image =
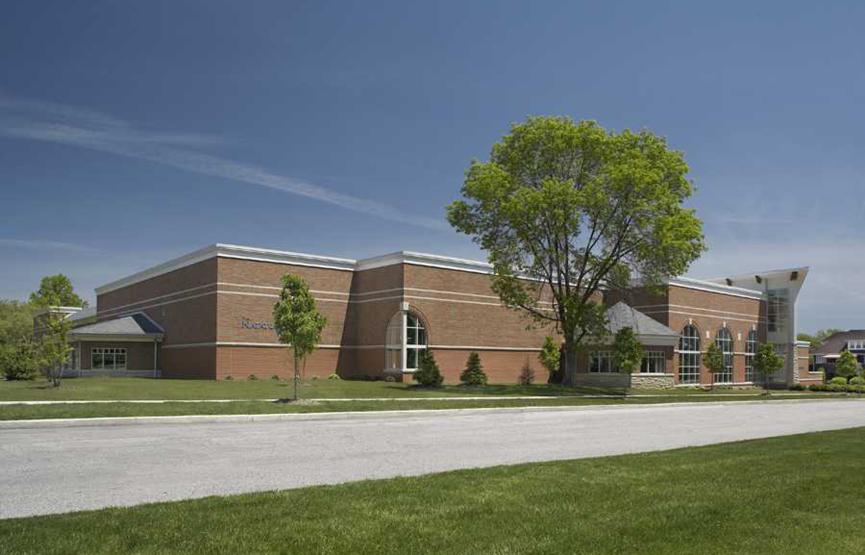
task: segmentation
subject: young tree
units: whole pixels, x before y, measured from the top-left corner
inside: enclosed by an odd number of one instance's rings
[[[643,348],[636,335],[631,327],[623,327],[615,334],[613,349],[614,353],[614,361],[620,371],[629,374],[629,383],[631,374],[639,369],[642,362],[643,354]]]
[[[541,363],[548,372],[548,378],[547,383],[552,384],[557,384],[561,383],[563,377],[560,371],[560,358],[561,354],[560,345],[550,336],[546,336],[539,355],[539,359]]]
[[[769,377],[784,367],[784,359],[779,355],[771,344],[761,344],[754,356],[753,367],[757,373],[763,377],[765,394],[769,395]]]
[[[36,306],[45,307],[56,307],[60,306],[81,307],[87,306],[87,303],[76,294],[70,279],[66,276],[61,274],[42,277],[38,291],[30,294],[30,303]]]
[[[683,203],[693,192],[682,153],[668,149],[665,140],[648,131],[609,133],[591,120],[577,123],[566,117],[533,117],[512,126],[510,134],[493,146],[489,163],[475,161],[469,167],[462,190],[463,198],[448,206],[448,220],[455,229],[471,236],[487,253],[493,268],[492,286],[506,306],[526,313],[535,325],[554,326],[564,337],[565,373],[563,384],[575,384],[577,352],[584,338],[605,335],[605,311],[599,299],[601,290],[627,287],[632,277],[640,278],[646,286],[658,286],[665,277],[683,274],[705,248],[701,222]]]
[[[61,314],[49,311],[40,321],[41,329],[38,340],[39,361],[45,375],[55,388],[60,386],[64,367],[68,363],[72,348],[68,340],[68,334],[71,329],[71,325],[65,314]]]
[[[714,384],[716,375],[725,371],[725,364],[723,351],[721,349],[715,341],[712,341],[708,347],[704,359],[704,365],[710,370],[711,374],[710,388],[712,388]]]
[[[835,374],[848,379],[859,374],[861,367],[856,358],[850,351],[843,351],[836,362],[835,367]]]
[[[414,378],[420,385],[430,387],[439,387],[443,382],[443,376],[432,353],[428,348],[420,351],[419,356],[418,367],[414,374]]]
[[[465,385],[486,385],[488,380],[486,375],[483,370],[479,356],[477,352],[471,352],[467,360],[466,367],[461,374],[460,379],[461,383]]]
[[[533,384],[535,379],[535,373],[527,359],[522,367],[518,377],[518,383],[524,386],[528,386]]]
[[[294,361],[294,400],[298,400],[298,387],[300,364],[310,354],[314,351],[320,341],[322,332],[327,322],[326,318],[317,310],[315,300],[310,293],[308,285],[304,279],[296,275],[290,274],[285,274],[282,279],[282,287],[279,299],[273,308],[274,327],[280,342],[291,347]]]

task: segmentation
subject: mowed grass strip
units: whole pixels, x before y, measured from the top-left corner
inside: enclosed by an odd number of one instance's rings
[[[860,532],[865,499],[856,483],[865,459],[865,428],[854,429],[636,455],[458,471],[434,475],[273,492],[0,521],[0,540],[4,553],[556,553],[863,553],[865,538]]]
[[[64,378],[60,387],[53,387],[42,379],[31,381],[0,381],[0,401],[65,400],[137,400],[262,399],[287,398],[293,395],[293,381],[287,380],[260,379],[256,380],[192,380],[137,378],[94,378]],[[300,388],[302,398],[406,398],[451,396],[506,395],[523,396],[527,395],[566,396],[615,391],[578,389],[542,384],[527,386],[500,384],[476,387],[453,385],[434,389],[417,387],[412,383],[377,381],[319,379],[302,381]]]
[[[200,415],[248,415],[360,411],[364,412],[373,411],[537,407],[556,407],[651,404],[677,402],[748,401],[759,401],[767,399],[754,396],[742,396],[731,398],[704,395],[637,398],[596,398],[572,396],[564,396],[541,399],[442,399],[420,400],[398,399],[379,401],[334,401],[320,400],[302,401],[298,403],[264,401],[200,402],[190,403],[176,402],[154,403],[86,403],[39,405],[0,405],[0,421],[17,420],[116,417],[171,416]],[[828,398],[825,394],[785,396],[780,394],[768,398],[776,401],[793,399]]]
[[[270,379],[221,381],[136,378],[66,378],[60,387],[52,387],[45,380],[23,381],[0,381],[0,401],[71,400],[140,400],[271,399],[292,397],[293,385],[291,381]],[[410,383],[375,381],[318,379],[304,381],[300,388],[302,398],[403,398],[457,396],[568,396],[592,394],[622,394],[622,389],[572,388],[540,383],[528,386],[512,384],[496,384],[469,387],[451,384],[441,388],[422,388]],[[731,395],[756,396],[761,392],[757,389],[716,389],[712,391],[679,388],[672,390],[633,390],[632,393],[661,393],[665,395],[687,397],[694,396]]]

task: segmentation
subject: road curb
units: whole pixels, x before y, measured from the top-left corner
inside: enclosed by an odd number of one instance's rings
[[[698,402],[638,403],[627,405],[611,405],[499,407],[440,409],[422,409],[366,411],[229,415],[191,415],[169,416],[113,417],[51,419],[11,420],[0,421],[0,430],[51,428],[95,427],[106,426],[136,426],[162,424],[252,423],[256,422],[366,420],[386,419],[397,414],[405,418],[417,418],[436,414],[453,417],[484,413],[555,412],[601,412],[623,410],[652,410],[686,406],[705,409],[741,405],[744,401],[702,401]],[[819,403],[836,402],[865,402],[865,399],[851,398],[756,400],[746,402],[761,404]]]

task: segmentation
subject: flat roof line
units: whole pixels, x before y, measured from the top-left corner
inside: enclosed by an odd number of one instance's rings
[[[408,264],[487,274],[491,273],[493,267],[488,262],[413,251],[398,251],[382,255],[365,258],[359,260],[223,243],[215,243],[100,286],[95,289],[97,295],[109,292],[213,258],[220,257],[314,267],[346,271],[359,271],[399,264]],[[752,297],[761,294],[755,290],[732,286],[709,280],[702,280],[686,277],[670,278],[667,283],[675,285],[707,288],[714,291]]]

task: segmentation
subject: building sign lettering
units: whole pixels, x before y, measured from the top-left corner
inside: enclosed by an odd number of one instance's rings
[[[241,327],[245,329],[261,329],[272,330],[275,328],[271,322],[261,321],[255,321],[248,318],[242,317],[240,323]]]

